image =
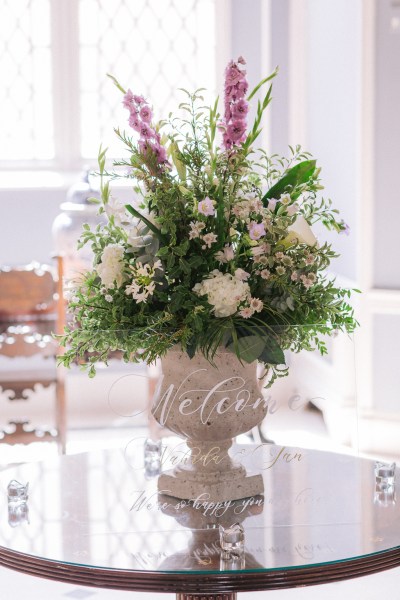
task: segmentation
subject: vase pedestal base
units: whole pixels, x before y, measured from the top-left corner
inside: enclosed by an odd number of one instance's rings
[[[244,474],[239,477],[226,477],[227,473],[211,474],[206,478],[204,476],[196,477],[195,474],[181,470],[175,471],[173,470],[160,474],[158,480],[158,489],[159,493],[174,497],[180,499],[212,503],[238,500],[263,494],[264,492],[263,477],[259,474]]]

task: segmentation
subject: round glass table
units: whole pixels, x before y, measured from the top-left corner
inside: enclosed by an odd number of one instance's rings
[[[235,446],[231,451],[250,471],[263,473],[265,489],[264,495],[231,502],[209,503],[205,494],[188,503],[157,492],[157,479],[143,468],[143,440],[135,439],[123,449],[64,456],[48,462],[31,463],[7,469],[0,474],[0,564],[25,573],[80,585],[136,591],[177,593],[178,598],[206,597],[234,598],[238,591],[266,590],[326,583],[369,574],[400,565],[400,506],[396,502],[397,481],[388,487],[377,482],[375,461],[326,452],[280,447],[268,444]],[[244,530],[244,552],[239,559],[226,560],[219,544],[219,526],[227,527],[239,522]],[[28,502],[9,502],[6,490],[11,480],[30,485]],[[167,446],[160,459],[164,467],[185,460],[185,447],[178,443]]]

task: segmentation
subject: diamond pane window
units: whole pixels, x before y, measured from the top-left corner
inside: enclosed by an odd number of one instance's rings
[[[105,74],[111,73],[125,86],[130,87],[134,93],[145,95],[154,108],[156,119],[167,118],[170,111],[175,111],[184,97],[176,88],[184,88],[191,92],[200,87],[208,89],[204,100],[211,100],[215,93],[216,86],[215,75],[215,6],[216,0],[98,0],[81,0],[79,16],[80,32],[80,59],[81,153],[84,158],[96,157],[100,141],[110,149],[110,155],[118,155],[122,149],[115,147],[115,137],[111,128],[116,125],[125,126],[127,115],[121,105],[121,95]]]
[[[0,159],[23,159],[27,160],[40,159],[50,159],[54,157],[51,81],[50,20],[50,0],[0,0],[0,76],[2,85],[0,87],[0,138],[2,142],[0,146]]]

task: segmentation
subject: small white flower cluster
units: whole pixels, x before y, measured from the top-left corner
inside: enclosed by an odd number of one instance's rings
[[[152,265],[148,264],[143,265],[140,261],[136,262],[135,266],[131,266],[133,277],[131,284],[126,287],[125,293],[132,296],[132,298],[138,302],[146,302],[149,297],[153,295],[156,284],[154,280],[155,272],[157,270],[163,271],[160,259]]]
[[[106,289],[110,289],[114,288],[115,284],[120,288],[124,280],[123,268],[124,268],[123,260],[124,254],[124,249],[122,245],[116,244],[110,244],[104,248],[101,258],[101,262],[97,265],[96,269],[103,285]]]
[[[262,301],[256,298],[251,297],[249,284],[246,281],[251,275],[242,269],[237,269],[234,276],[215,269],[210,274],[210,276],[194,286],[193,291],[200,296],[206,295],[208,301],[214,308],[214,313],[216,317],[227,317],[236,313],[241,305],[243,305],[239,313],[242,317],[247,318],[251,317],[256,312],[261,312],[263,305]]]
[[[262,201],[258,198],[240,198],[238,202],[236,202],[232,209],[232,213],[238,218],[244,221],[249,220],[251,213],[256,213],[265,216],[269,214],[264,208]]]
[[[197,238],[201,239],[204,243],[202,247],[203,250],[207,248],[211,248],[211,245],[217,241],[217,235],[214,233],[207,233],[203,235],[201,233],[206,226],[204,222],[197,221],[193,222],[193,220],[190,224],[191,229],[189,233],[189,239],[193,239]]]

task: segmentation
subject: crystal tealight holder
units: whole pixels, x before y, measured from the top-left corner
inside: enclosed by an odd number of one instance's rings
[[[7,487],[8,503],[20,503],[27,502],[28,498],[28,494],[29,482],[25,485],[21,483],[16,480],[11,480]]]
[[[29,505],[25,502],[10,502],[8,505],[8,522],[11,527],[16,527],[25,523],[29,524]]]
[[[220,544],[222,552],[221,555],[222,560],[228,561],[232,559],[242,557],[244,550],[244,540],[245,542],[244,528],[238,523],[236,523],[226,528],[221,525],[219,526]]]
[[[390,490],[381,490],[376,488],[374,496],[374,503],[379,505],[385,507],[396,504],[396,496],[394,488]]]
[[[220,560],[220,570],[222,571],[235,570],[239,570],[244,569],[245,565],[245,558],[244,554],[239,556],[230,555],[228,559],[221,555]]]
[[[155,441],[149,438],[147,438],[144,443],[144,459],[145,475],[150,478],[159,474],[161,470],[161,464],[162,444],[161,440]]]
[[[390,491],[394,489],[395,479],[395,475],[396,463],[394,462],[390,464],[378,461],[375,461],[375,479],[376,487],[377,491]]]

